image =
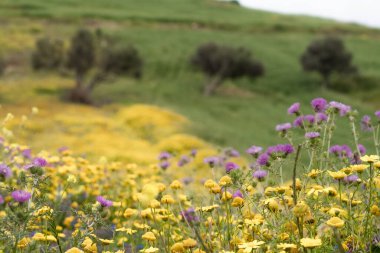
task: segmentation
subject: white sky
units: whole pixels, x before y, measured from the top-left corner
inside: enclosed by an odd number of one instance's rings
[[[324,17],[339,20],[345,22],[355,22],[374,27],[380,27],[380,0],[238,0],[244,6],[276,12],[292,14],[300,14]]]

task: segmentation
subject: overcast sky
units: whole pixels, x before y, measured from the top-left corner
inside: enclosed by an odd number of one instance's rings
[[[303,14],[330,18],[346,22],[354,22],[363,24],[374,27],[380,27],[380,0],[238,0],[244,6],[265,10],[284,13],[295,14]]]

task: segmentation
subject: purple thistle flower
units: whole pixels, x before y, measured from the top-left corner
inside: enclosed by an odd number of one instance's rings
[[[207,157],[204,159],[204,163],[208,164],[211,168],[212,167],[216,166],[219,162],[220,161],[219,157],[213,156],[211,157]]]
[[[329,152],[334,154],[336,155],[340,155],[340,154],[342,151],[342,149],[340,145],[333,145],[335,146],[331,146],[329,150]]]
[[[0,176],[1,174],[4,178],[8,178],[12,176],[12,171],[8,166],[4,164],[0,164]]]
[[[320,133],[316,132],[309,132],[305,133],[305,138],[312,139],[319,137],[320,137]]]
[[[253,173],[253,177],[259,180],[259,181],[263,181],[268,174],[269,173],[265,170],[259,170],[261,169],[254,171]]]
[[[266,153],[262,153],[264,154],[259,155],[257,159],[257,163],[261,166],[265,166],[269,165],[269,160],[270,158],[268,154]]]
[[[190,156],[191,155],[193,157],[195,157],[197,153],[197,150],[196,149],[192,149],[191,152]]]
[[[294,149],[292,145],[290,144],[279,144],[278,146],[278,150],[279,152],[283,152],[286,156],[287,155],[294,152]]]
[[[361,120],[361,129],[364,131],[372,131],[371,119],[370,116],[366,115],[364,115]]]
[[[63,146],[63,147],[58,148],[58,152],[61,153],[69,149],[67,146]]]
[[[188,185],[194,181],[195,180],[191,177],[186,177],[182,179],[182,182],[186,185]]]
[[[380,119],[380,110],[379,110],[374,113],[377,118]]]
[[[316,98],[311,101],[311,105],[313,108],[315,112],[324,112],[326,110],[327,106],[327,101],[323,98]]]
[[[170,162],[166,160],[162,160],[164,161],[161,161],[159,165],[161,169],[166,170],[169,166],[170,168]]]
[[[304,122],[304,117],[302,116],[300,116],[296,118],[293,122],[293,126],[295,127],[299,127],[303,128],[304,127],[303,122],[304,124],[303,120]]]
[[[232,149],[227,149],[225,153],[226,153],[227,156],[232,157],[239,157],[240,155],[240,154],[237,150],[230,148]]]
[[[344,116],[349,112],[351,111],[351,107],[342,103],[334,101],[332,101],[329,103],[329,107],[331,108],[335,108],[334,109],[339,112],[340,116]]]
[[[275,129],[277,131],[285,132],[292,127],[291,123],[284,123],[282,124],[278,124]]]
[[[4,203],[5,202],[3,197],[0,193],[0,205]]]
[[[199,218],[196,214],[195,209],[193,208],[187,208],[189,209],[180,212],[180,214],[183,220],[187,221],[188,223],[199,222],[200,219]]]
[[[358,176],[353,174],[353,175],[346,176],[343,180],[345,181],[343,182],[350,183],[354,183],[358,181],[359,179],[359,177]]]
[[[38,167],[44,167],[48,165],[48,163],[45,159],[40,157],[37,157],[33,159],[33,164]]]
[[[309,123],[309,125],[310,125],[314,124],[315,118],[315,116],[310,114],[306,115],[305,115],[303,119],[305,121]]]
[[[178,162],[178,166],[181,167],[187,164],[191,161],[189,157],[185,155],[183,155]]]
[[[113,202],[110,200],[108,200],[101,196],[97,196],[96,201],[97,199],[97,203],[98,201],[102,207],[109,207],[113,205]]]
[[[172,157],[172,156],[169,152],[163,151],[165,152],[161,152],[158,157],[159,160],[166,160]]]
[[[346,157],[352,157],[353,154],[351,148],[347,145],[343,145],[341,146],[342,150],[342,155]]]
[[[239,169],[239,166],[235,163],[231,162],[227,162],[225,165],[225,167],[226,173],[230,173],[231,171]]]
[[[27,201],[31,198],[31,193],[21,190],[15,190],[17,191],[13,191],[11,194],[12,197],[16,202],[23,203]]]
[[[31,157],[31,149],[26,149],[22,151],[22,156],[28,159],[31,159],[32,155]]]
[[[314,115],[308,114],[309,115],[300,116],[296,118],[293,122],[293,126],[295,127],[299,127],[304,128],[306,122],[307,123],[310,125],[312,125],[314,123],[315,119]]]
[[[243,198],[243,195],[241,191],[239,190],[235,191],[233,194],[233,198],[234,198],[238,197]]]
[[[328,118],[326,114],[322,112],[318,113],[316,113],[315,118],[315,119],[317,123],[321,123],[325,121],[327,121]]]
[[[247,153],[251,155],[256,155],[260,153],[263,149],[262,147],[258,146],[252,146],[246,150],[246,154]]]
[[[299,104],[298,102],[293,104],[288,108],[288,111],[287,109],[288,114],[292,114],[299,115],[300,106],[300,102]]]
[[[366,149],[364,145],[360,144],[358,144],[358,148],[361,156],[364,156],[366,153]]]

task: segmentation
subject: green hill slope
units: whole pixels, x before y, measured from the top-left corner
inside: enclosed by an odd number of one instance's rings
[[[219,145],[245,148],[252,144],[269,145],[279,141],[274,132],[274,124],[292,120],[286,113],[287,106],[294,101],[307,102],[312,98],[320,96],[353,104],[362,111],[370,113],[380,104],[377,100],[378,89],[367,90],[344,95],[333,92],[320,90],[319,86],[320,78],[316,75],[303,73],[298,60],[300,55],[309,42],[314,38],[332,33],[341,35],[354,55],[354,62],[360,69],[362,75],[368,77],[374,85],[379,85],[380,75],[379,41],[380,31],[359,26],[342,24],[317,18],[288,16],[246,9],[238,6],[203,0],[157,0],[153,1],[143,0],[136,1],[128,0],[85,0],[81,1],[67,0],[34,1],[22,0],[2,0],[0,4],[0,19],[3,24],[0,28],[0,46],[4,55],[10,52],[22,58],[18,75],[27,75],[32,79],[38,79],[41,74],[33,74],[27,69],[28,57],[35,38],[47,35],[66,39],[70,37],[78,27],[102,28],[105,32],[119,39],[121,43],[130,43],[137,46],[145,60],[144,77],[138,81],[122,78],[112,81],[112,85],[103,85],[96,90],[95,97],[101,100],[126,104],[141,103],[148,103],[170,108],[190,118],[193,122],[192,132],[205,139]],[[246,79],[235,81],[228,81],[218,92],[217,96],[209,98],[202,97],[200,90],[204,81],[202,75],[193,71],[189,66],[188,60],[198,44],[213,41],[236,46],[244,46],[252,50],[255,56],[263,62],[266,68],[266,76],[254,81]],[[344,133],[335,141],[343,143],[348,133]],[[20,40],[20,46],[14,46],[13,36]],[[59,95],[59,91],[51,91],[49,95]],[[4,78],[18,78],[15,73]],[[36,90],[36,95],[41,95],[41,91]]]

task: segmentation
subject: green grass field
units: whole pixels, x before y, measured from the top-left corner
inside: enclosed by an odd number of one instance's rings
[[[189,131],[210,142],[223,146],[234,146],[242,149],[253,144],[262,145],[272,145],[281,140],[273,137],[275,124],[294,120],[286,114],[287,106],[296,100],[307,104],[311,98],[320,96],[352,104],[362,112],[371,113],[380,105],[377,98],[380,93],[380,60],[379,55],[380,30],[372,29],[350,24],[342,24],[317,18],[289,16],[250,10],[238,6],[218,3],[210,0],[159,0],[154,1],[142,0],[137,1],[127,0],[92,1],[56,0],[45,1],[41,0],[2,0],[0,4],[0,53],[15,58],[20,67],[18,71],[5,76],[4,79],[27,75],[34,80],[45,74],[34,74],[28,68],[28,58],[35,39],[46,35],[67,40],[79,27],[102,28],[104,32],[119,39],[119,43],[130,43],[136,45],[144,59],[144,77],[137,81],[124,78],[117,79],[98,88],[94,95],[98,100],[123,104],[144,103],[153,104],[169,108],[186,116],[194,123]],[[375,87],[370,90],[361,90],[346,94],[319,89],[320,78],[315,74],[304,73],[299,64],[299,57],[305,48],[312,39],[331,33],[340,34],[354,55],[354,63],[359,67],[361,74],[370,80]],[[257,58],[263,62],[266,68],[266,75],[258,80],[243,79],[235,81],[227,81],[214,97],[206,98],[200,95],[204,80],[201,74],[191,69],[188,63],[190,56],[199,44],[211,41],[250,48]],[[344,143],[348,133],[343,133],[335,142]],[[42,95],[37,90],[35,95]],[[59,95],[53,92],[52,96]]]

